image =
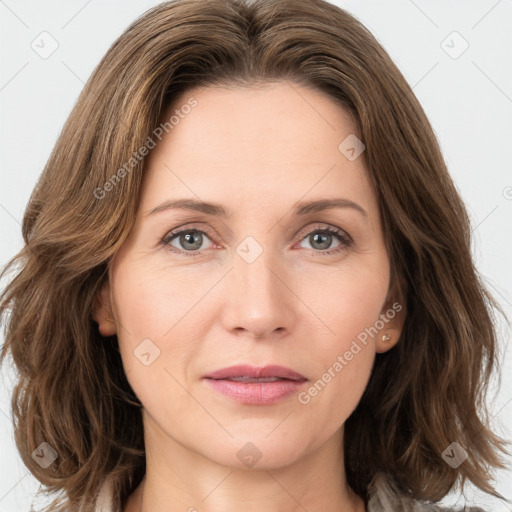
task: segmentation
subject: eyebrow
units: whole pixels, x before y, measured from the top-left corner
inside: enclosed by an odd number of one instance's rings
[[[145,216],[150,216],[169,209],[184,209],[203,213],[209,215],[223,217],[232,217],[232,212],[217,204],[200,201],[193,199],[180,199],[176,200],[168,200],[157,206],[149,211]],[[350,208],[354,209],[366,217],[368,216],[367,212],[358,204],[350,200],[343,198],[335,198],[331,199],[324,199],[305,202],[300,202],[295,204],[292,211],[294,216],[301,216],[326,210],[336,208]]]

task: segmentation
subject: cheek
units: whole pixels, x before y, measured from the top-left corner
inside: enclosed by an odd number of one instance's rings
[[[369,381],[375,358],[375,343],[365,330],[374,323],[378,317],[379,309],[378,301],[364,297],[359,301],[342,298],[338,303],[340,314],[331,320],[330,325],[335,334],[318,338],[311,359],[315,361],[315,372],[308,387],[297,396],[298,401],[304,408],[304,413],[311,423],[311,428],[323,432],[327,435],[332,434],[345,422],[357,406]]]
[[[318,272],[311,278],[301,280],[303,284],[299,290],[299,294],[309,306],[318,319],[317,323],[323,334],[317,337],[320,349],[325,346],[326,352],[350,350],[351,341],[359,336],[364,339],[367,329],[374,326],[384,305],[388,290],[389,278],[389,271],[388,262],[385,254],[375,253],[364,258],[354,259],[336,269],[331,268],[324,272]],[[372,341],[372,337],[367,335],[368,341]]]
[[[318,319],[314,354],[317,371],[311,385],[299,398],[299,402],[321,410],[333,407],[336,413],[335,423],[340,416],[344,418],[349,416],[359,401],[369,380],[375,357],[375,343],[377,332],[375,326],[387,296],[389,272],[386,259],[374,257],[367,265],[348,265],[336,272],[329,271],[326,275],[316,274],[315,279],[317,293],[312,293],[311,287],[302,289],[301,293]]]
[[[115,300],[117,317],[124,329],[124,335],[129,332],[133,342],[148,337],[153,337],[157,340],[162,340],[171,335],[180,320],[184,318],[198,300],[208,292],[209,282],[204,279],[198,279],[198,274],[191,275],[189,269],[170,269],[160,268],[150,262],[139,262],[119,269],[115,276]]]
[[[193,356],[196,345],[194,340],[201,338],[201,324],[196,321],[192,321],[195,311],[194,307],[200,299],[206,295],[211,284],[207,280],[200,280],[185,271],[178,272],[160,268],[154,265],[122,262],[113,275],[114,289],[114,301],[118,323],[118,339],[125,373],[132,387],[141,401],[150,402],[158,397],[152,397],[153,390],[162,388],[163,383],[169,389],[179,392],[177,381],[183,382],[183,373],[188,366],[188,362]]]

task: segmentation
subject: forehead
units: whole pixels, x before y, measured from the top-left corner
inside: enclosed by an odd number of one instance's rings
[[[166,143],[184,146],[187,150],[192,146],[200,151],[202,144],[210,148],[214,145],[220,149],[231,149],[235,142],[243,145],[244,149],[257,149],[256,154],[267,157],[271,154],[277,157],[284,151],[292,150],[299,156],[310,155],[312,150],[334,144],[336,149],[339,137],[344,134],[354,133],[355,128],[351,116],[340,104],[319,90],[290,82],[276,82],[248,87],[206,87],[196,88],[182,94],[176,98],[163,114],[162,121],[170,119],[174,114],[173,140],[169,137]],[[278,151],[272,152],[280,142],[287,144]],[[197,105],[188,109],[187,104],[193,98]]]
[[[162,115],[161,122],[173,119],[172,127],[150,153],[146,165],[142,200],[144,208],[151,208],[156,201],[182,196],[199,198],[216,202],[240,200],[240,204],[257,199],[275,202],[277,195],[283,201],[296,202],[306,195],[338,196],[347,193],[364,202],[371,201],[371,192],[362,157],[350,162],[339,149],[340,143],[348,137],[354,135],[355,126],[349,113],[337,102],[318,90],[289,82],[278,82],[250,87],[205,87],[192,89],[177,97]]]

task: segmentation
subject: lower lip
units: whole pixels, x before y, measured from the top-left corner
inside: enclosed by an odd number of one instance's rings
[[[305,384],[306,380],[300,381],[284,380],[273,382],[254,382],[250,383],[234,381],[222,379],[218,380],[207,378],[205,379],[212,388],[244,404],[257,405],[268,405],[273,404],[297,392]]]

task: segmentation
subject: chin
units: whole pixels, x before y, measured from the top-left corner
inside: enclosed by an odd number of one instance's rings
[[[268,437],[266,432],[260,436],[248,435],[236,436],[227,443],[211,443],[209,447],[213,445],[217,447],[217,451],[206,456],[219,464],[234,468],[238,470],[273,470],[288,466],[299,459],[305,448],[304,443],[289,437],[276,436],[271,440],[272,435]]]

